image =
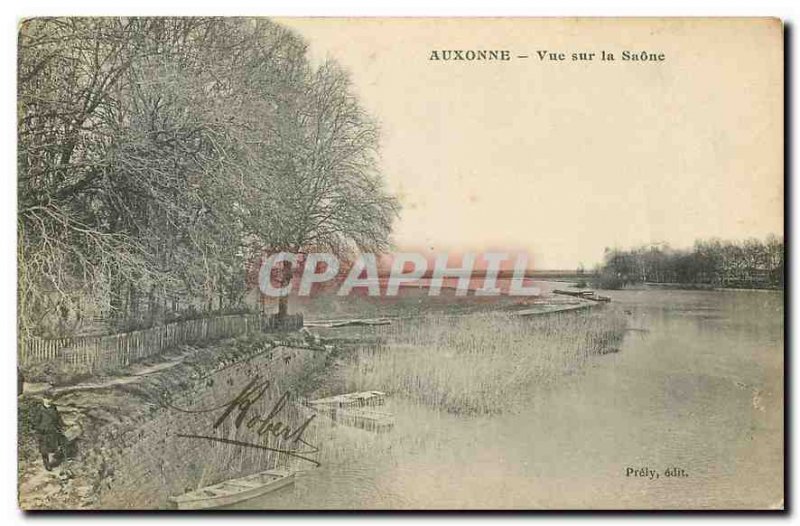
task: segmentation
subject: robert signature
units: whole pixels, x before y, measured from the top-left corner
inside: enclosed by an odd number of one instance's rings
[[[179,433],[177,437],[200,439],[277,452],[301,459],[319,466],[319,462],[305,455],[317,453],[320,449],[303,439],[303,435],[314,416],[313,414],[298,427],[294,429],[288,424],[276,418],[288,401],[288,393],[283,393],[266,416],[256,414],[248,416],[251,407],[264,396],[271,384],[269,379],[262,379],[257,374],[234,399],[215,408],[203,410],[185,410],[169,405],[173,409],[189,413],[198,413],[215,411],[224,409],[211,428],[216,429],[235,413],[234,426],[238,429],[244,424],[246,428],[254,431],[259,437],[268,436],[282,437],[284,441],[292,445],[304,446],[308,449],[283,449],[271,447],[254,442],[249,442],[204,435],[184,434]]]

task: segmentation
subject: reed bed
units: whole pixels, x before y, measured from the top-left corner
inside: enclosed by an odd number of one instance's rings
[[[591,356],[616,351],[624,335],[625,320],[612,309],[604,309],[598,312],[575,312],[535,318],[524,318],[508,313],[486,313],[458,316],[435,315],[399,320],[394,324],[380,329],[384,343],[359,349],[343,372],[348,390],[376,389],[399,395],[449,412],[463,414],[488,414],[506,411],[524,401],[532,383],[543,383],[580,368]]]

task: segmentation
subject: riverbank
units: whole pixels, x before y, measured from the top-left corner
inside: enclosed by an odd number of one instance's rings
[[[178,434],[208,434],[214,421],[206,413],[183,413],[174,408],[213,407],[232,399],[258,374],[272,381],[264,403],[277,400],[281,393],[290,391],[300,397],[308,377],[327,367],[325,353],[277,345],[273,335],[264,334],[226,340],[206,347],[183,346],[163,358],[161,364],[138,364],[119,376],[92,379],[70,386],[52,388],[54,402],[67,426],[66,435],[74,441],[75,454],[50,472],[44,469],[29,420],[43,389],[39,385],[19,397],[18,456],[18,500],[20,508],[27,510],[54,509],[156,509],[166,507],[168,495],[183,493],[188,486],[253,470],[273,468],[281,459],[264,451],[237,451],[210,443],[180,439]],[[296,422],[300,415],[288,407],[285,418]],[[236,430],[227,427],[223,433],[236,437]]]
[[[86,377],[72,383],[28,385],[19,402],[19,506],[24,509],[157,509],[167,507],[167,496],[289,462],[285,455],[185,439],[181,435],[207,435],[214,421],[213,413],[181,412],[175,408],[199,411],[220,406],[233,398],[256,376],[272,379],[270,390],[254,410],[266,415],[283,393],[291,393],[292,399],[317,398],[354,390],[375,382],[362,374],[371,368],[413,383],[419,372],[368,359],[394,355],[401,361],[412,357],[409,346],[419,355],[414,359],[434,373],[454,363],[446,348],[432,355],[428,346],[432,326],[440,327],[439,333],[472,334],[489,329],[486,341],[473,339],[470,348],[455,347],[460,359],[484,354],[484,362],[502,362],[505,372],[478,367],[464,369],[485,377],[475,384],[480,391],[462,390],[443,404],[436,401],[448,387],[443,383],[433,398],[429,387],[415,389],[386,385],[391,395],[420,401],[433,408],[464,414],[485,412],[499,400],[477,402],[476,393],[488,393],[492,384],[519,389],[524,384],[504,381],[504,374],[514,378],[514,367],[534,364],[518,360],[523,355],[538,356],[539,366],[550,360],[577,368],[582,351],[585,356],[601,350],[591,347],[592,335],[573,320],[585,319],[590,312],[588,302],[539,298],[503,301],[501,305],[461,303],[457,309],[443,304],[424,305],[415,297],[394,310],[389,325],[314,329],[329,342],[336,342],[331,352],[281,346],[274,335],[260,334],[228,340],[205,347],[182,346],[156,359],[132,365],[112,376]],[[44,470],[27,417],[43,392],[49,389],[75,443],[75,455],[50,472]],[[282,419],[296,427],[306,415],[289,403]],[[569,334],[574,346],[544,345],[540,344],[557,333]],[[246,440],[246,431],[223,426],[218,436]],[[311,442],[330,436],[331,431],[314,429],[309,432]],[[361,304],[359,314],[376,314],[370,305]],[[474,325],[475,317],[489,321],[482,329]],[[401,342],[415,333],[426,340]],[[301,346],[300,334],[287,336]],[[467,402],[473,405],[467,411],[459,406]],[[473,328],[457,326],[460,320]]]
[[[721,287],[712,285],[698,284],[666,283],[661,283],[647,282],[643,284],[645,287],[657,289],[684,290],[698,290],[721,291],[761,291],[770,292],[783,291],[784,287],[751,287],[747,288],[739,287]]]

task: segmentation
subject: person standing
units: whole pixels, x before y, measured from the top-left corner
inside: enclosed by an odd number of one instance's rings
[[[64,434],[65,425],[56,407],[52,402],[51,393],[47,392],[42,399],[42,404],[39,406],[34,419],[33,426],[37,434],[38,446],[43,462],[45,469],[49,471],[63,460],[65,452],[64,447],[66,443],[66,438]],[[54,456],[51,462],[51,455]]]

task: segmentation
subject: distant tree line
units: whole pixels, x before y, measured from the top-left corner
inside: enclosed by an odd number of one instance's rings
[[[348,76],[334,63],[311,64],[304,41],[289,30],[266,19],[208,18],[51,18],[23,21],[19,34],[18,75],[18,317],[21,336],[73,333],[99,320],[114,330],[203,313],[242,309],[251,286],[245,275],[263,253],[328,251],[344,255],[386,249],[398,202],[385,191],[377,166],[378,129],[354,97]]]
[[[784,240],[775,236],[770,236],[764,240],[750,239],[740,242],[713,239],[697,241],[691,249],[685,250],[673,249],[665,245],[648,245],[628,250],[606,249],[604,261],[594,275],[595,286],[606,288],[621,288],[627,285],[647,282],[705,287],[750,288],[782,288],[784,280]]]

